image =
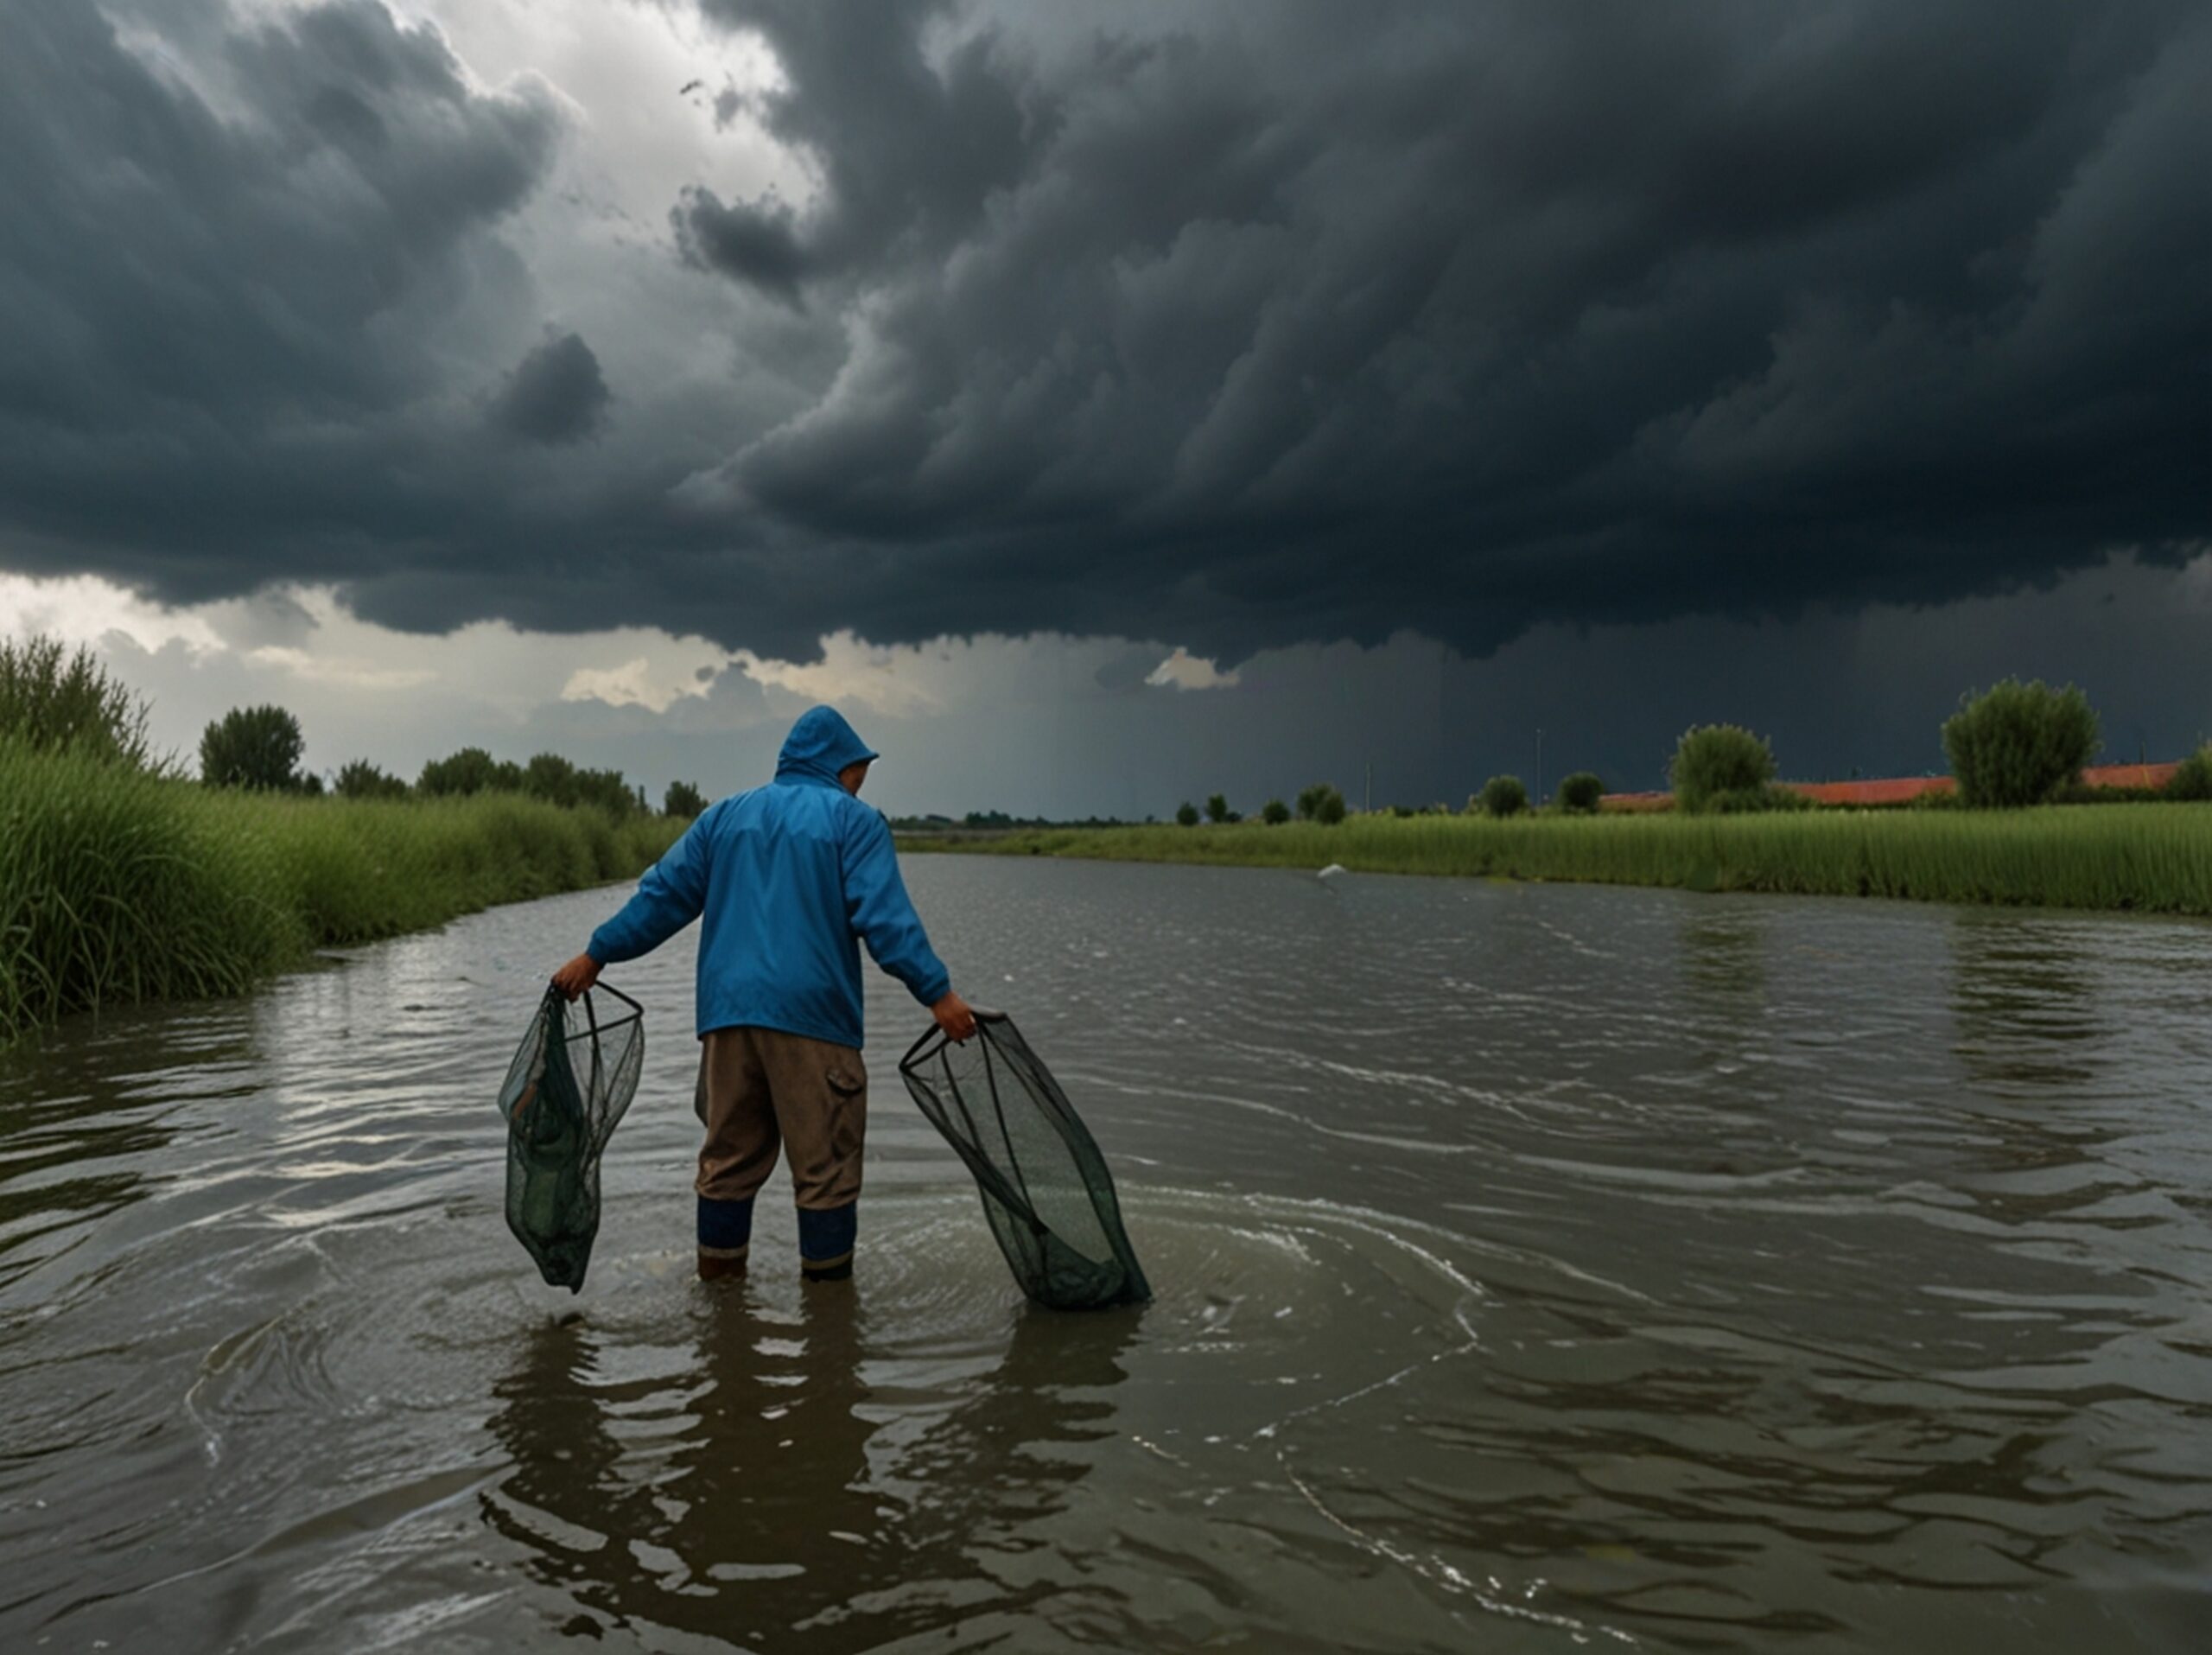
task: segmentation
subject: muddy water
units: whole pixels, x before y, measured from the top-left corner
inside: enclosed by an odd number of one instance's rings
[[[1158,1301],[1141,1312],[1054,1317],[1020,1304],[957,1168],[899,1092],[893,1064],[919,1015],[874,989],[871,1162],[857,1283],[802,1290],[781,1181],[770,1187],[751,1282],[728,1291],[690,1280],[689,939],[615,977],[650,1008],[646,1085],[609,1154],[607,1221],[582,1298],[544,1289],[502,1227],[496,1085],[539,983],[620,893],[553,899],[369,950],[243,1003],[105,1019],[0,1061],[0,1648],[360,1649],[995,1650],[2199,1650],[2212,1617],[2212,928],[2193,925],[1645,892],[921,858],[911,883],[970,996],[1015,1012],[1108,1149]]]

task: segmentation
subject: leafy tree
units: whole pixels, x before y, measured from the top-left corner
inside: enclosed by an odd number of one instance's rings
[[[1231,819],[1230,814],[1225,795],[1217,792],[1210,796],[1205,805],[1205,813],[1208,819],[1217,825]]]
[[[1185,800],[1177,808],[1176,819],[1180,825],[1186,827],[1195,827],[1200,819],[1200,814],[1197,807]]]
[[[2163,791],[2167,799],[2182,801],[2212,801],[2212,744],[2201,748],[2182,761]]]
[[[1745,729],[1731,725],[1694,726],[1681,737],[1669,773],[1676,806],[1686,812],[1705,811],[1719,794],[1763,794],[1772,780],[1777,766],[1769,742]]]
[[[147,702],[111,675],[86,646],[66,656],[60,641],[40,635],[16,644],[0,639],[0,738],[11,738],[36,749],[82,751],[143,771],[166,768],[154,758],[146,730],[149,710]]]
[[[1262,814],[1263,822],[1269,825],[1279,825],[1287,822],[1291,816],[1290,809],[1280,799],[1271,799],[1264,805]]]
[[[1594,773],[1585,771],[1572,773],[1562,780],[1558,787],[1557,804],[1562,811],[1571,813],[1592,813],[1599,811],[1605,787],[1601,778]]]
[[[522,768],[522,791],[527,794],[563,806],[574,805],[579,799],[579,773],[576,767],[564,757],[548,752],[533,755]]]
[[[2100,745],[2099,722],[2084,694],[2072,684],[2056,691],[2039,680],[2026,684],[2010,678],[1981,693],[1962,696],[1961,708],[1942,726],[1942,737],[1963,803],[1974,807],[2014,807],[2042,803],[2079,778],[2080,772]]]
[[[1341,792],[1330,783],[1315,783],[1301,791],[1297,799],[1297,812],[1300,819],[1319,821],[1325,823],[1340,822],[1344,816],[1344,804]]]
[[[201,777],[206,785],[266,790],[302,790],[305,784],[297,769],[304,744],[299,723],[291,713],[274,704],[233,710],[206,728],[200,746]]]
[[[574,771],[572,802],[575,804],[596,807],[619,820],[635,814],[643,814],[646,808],[639,793],[633,789],[619,770],[578,770]]]
[[[405,797],[410,791],[407,783],[365,761],[356,760],[343,766],[337,775],[334,790],[338,796],[353,799],[394,799]]]
[[[677,780],[671,783],[664,793],[663,813],[670,817],[695,819],[706,809],[709,802],[697,787],[687,782]]]
[[[517,766],[496,762],[484,748],[469,746],[445,758],[427,762],[416,781],[416,791],[428,797],[466,796],[486,791],[520,791],[521,773]]]
[[[1480,794],[1484,812],[1493,817],[1503,818],[1516,814],[1528,808],[1529,798],[1525,786],[1516,775],[1499,775],[1491,777],[1485,784]]]

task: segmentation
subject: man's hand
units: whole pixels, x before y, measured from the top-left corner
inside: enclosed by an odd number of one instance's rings
[[[963,1042],[976,1034],[976,1021],[971,1009],[957,993],[949,991],[931,1007],[931,1013],[939,1027],[948,1037],[957,1042]]]
[[[601,966],[587,953],[581,953],[558,970],[551,978],[552,986],[560,991],[567,1001],[572,1003],[597,983]]]

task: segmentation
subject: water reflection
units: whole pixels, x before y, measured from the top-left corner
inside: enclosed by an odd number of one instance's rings
[[[1767,926],[1764,916],[1751,904],[1698,903],[1683,908],[1679,932],[1685,982],[1700,1001],[1713,1008],[1755,1015],[1764,996],[1766,983],[1764,960]]]
[[[251,1006],[248,1003],[185,1009],[129,1009],[44,1033],[0,1056],[0,1289],[61,1253],[105,1218],[143,1195],[193,1103],[250,1093],[261,1055],[252,1039]]]
[[[1953,1004],[1958,1033],[1954,1049],[1972,1079],[1998,1095],[2079,1088],[2096,1079],[2091,1045],[2105,1032],[2095,1015],[2092,965],[2062,924],[2025,925],[2017,919],[1959,909],[1949,928],[1954,958]]]
[[[1681,909],[1677,933],[1681,1015],[1678,1030],[1682,1055],[1694,1060],[1693,1075],[1700,1087],[1719,1087],[1732,1098],[1758,1089],[1758,1070],[1768,1041],[1763,1027],[1769,1010],[1766,918],[1757,901],[1707,897]]]
[[[516,1369],[499,1386],[493,1430],[515,1467],[482,1508],[490,1525],[528,1550],[531,1573],[615,1626],[673,1629],[783,1649],[832,1652],[872,1648],[890,1639],[965,1623],[982,1610],[1020,1607],[1050,1588],[1011,1586],[988,1566],[1027,1525],[1052,1514],[1092,1465],[1084,1448],[1112,1435],[1110,1390],[1126,1377],[1122,1355],[1138,1329],[1136,1315],[1020,1316],[996,1368],[967,1383],[901,1385],[899,1376],[913,1366],[872,1343],[865,1301],[846,1288],[807,1292],[796,1312],[763,1306],[738,1287],[703,1294],[689,1353],[637,1353],[662,1359],[653,1373],[615,1378],[626,1353],[578,1319],[533,1329]]]
[[[870,1130],[880,1268],[845,1298],[769,1278],[718,1296],[688,1281],[680,1172],[696,1149],[679,1026],[693,965],[679,941],[629,980],[659,1013],[645,1095],[608,1154],[608,1214],[581,1321],[565,1325],[500,1221],[495,1085],[545,959],[603,914],[604,892],[482,914],[232,1008],[191,1008],[68,1031],[0,1061],[0,1649],[94,1645],[319,1649],[548,1647],[565,1632],[626,1648],[1553,1651],[1581,1636],[1710,1649],[2199,1650],[2212,1518],[2211,1151],[2200,1080],[2211,1060],[2212,926],[2186,922],[1611,889],[1351,880],[975,858],[924,862],[909,872],[949,958],[990,961],[1108,1148],[1160,1296],[1142,1319],[1021,1318],[958,1166],[917,1115],[894,1104]],[[912,1013],[882,978],[876,1027]]]

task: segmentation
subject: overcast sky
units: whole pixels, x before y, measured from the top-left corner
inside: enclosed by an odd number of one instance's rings
[[[1198,0],[885,5],[875,0],[8,0],[0,9],[0,628],[92,640],[156,700],[157,729],[181,748],[227,705],[273,698],[300,712],[317,767],[364,755],[404,772],[467,740],[730,789],[757,779],[796,710],[832,698],[890,755],[872,794],[891,809],[1148,813],[1222,786],[1247,808],[1324,775],[1387,800],[1460,799],[1492,771],[1596,767],[1618,786],[1651,786],[1685,723],[1730,718],[1771,733],[1787,774],[1915,772],[1941,765],[1935,727],[1962,690],[2012,672],[2080,681],[2105,715],[2107,755],[2172,754],[2212,730],[2212,7],[2059,0],[1758,0],[1672,7],[1530,0]]]

